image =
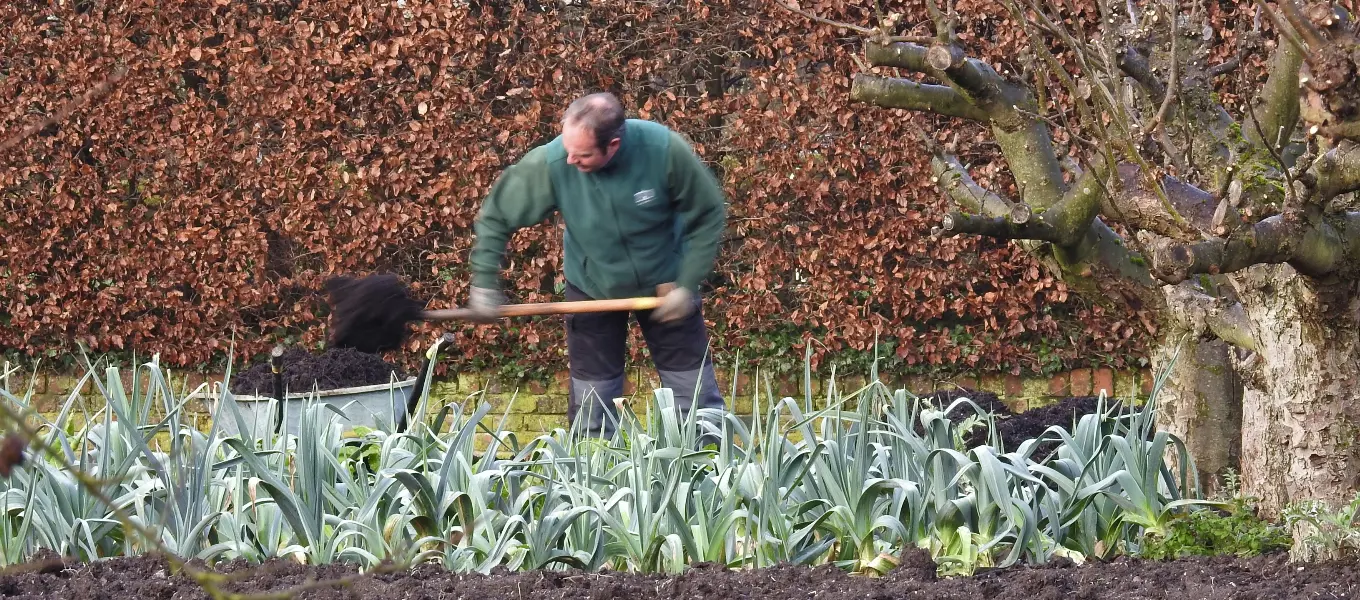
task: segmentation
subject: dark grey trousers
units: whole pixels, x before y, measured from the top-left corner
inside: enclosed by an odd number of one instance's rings
[[[603,312],[565,315],[571,383],[568,412],[569,420],[583,419],[576,429],[585,436],[612,438],[619,418],[613,399],[623,396],[626,346],[630,312]],[[708,353],[708,333],[702,314],[700,296],[695,296],[695,308],[687,318],[671,323],[658,323],[651,320],[651,310],[631,312],[638,322],[663,387],[672,389],[681,420],[688,419],[697,386],[699,408],[724,409],[725,404],[717,386],[712,360]],[[591,299],[568,281],[565,299],[572,301]]]

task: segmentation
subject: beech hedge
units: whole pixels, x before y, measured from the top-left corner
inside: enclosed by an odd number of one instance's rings
[[[1001,191],[1015,187],[977,126],[909,112],[852,105],[846,98],[862,45],[853,32],[808,20],[767,0],[540,2],[190,0],[182,2],[76,0],[67,3],[11,2],[0,8],[7,30],[0,35],[0,130],[15,136],[0,152],[5,242],[0,248],[0,349],[25,356],[70,351],[78,342],[100,352],[159,351],[165,364],[191,366],[218,361],[233,342],[241,359],[283,342],[317,348],[327,335],[321,281],[335,273],[398,272],[435,308],[465,303],[473,217],[484,194],[503,168],[556,134],[558,115],[572,97],[595,90],[615,91],[637,116],[658,120],[685,134],[722,180],[731,202],[729,226],[705,305],[718,357],[799,366],[810,343],[814,365],[878,354],[903,370],[954,369],[1018,373],[1102,363],[1122,367],[1143,353],[1149,333],[1134,313],[1083,302],[1011,242],[930,236],[944,205],[914,136],[923,130],[979,166],[978,182]],[[501,326],[426,325],[401,358],[412,360],[438,329],[456,333],[447,366],[561,370],[565,365],[561,320],[516,319]],[[561,300],[560,225],[552,219],[512,238],[505,287],[517,302]],[[961,37],[993,65],[1013,70],[1019,36],[988,1],[958,0]],[[876,0],[830,0],[814,3],[817,14],[849,23],[872,23]],[[908,21],[930,22],[921,3],[888,3]]]

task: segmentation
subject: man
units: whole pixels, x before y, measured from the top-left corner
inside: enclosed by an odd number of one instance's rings
[[[660,307],[635,313],[663,386],[672,389],[682,418],[688,418],[697,386],[699,408],[724,409],[708,352],[708,334],[701,310],[699,283],[712,269],[726,216],[725,197],[716,179],[682,137],[658,123],[625,118],[623,107],[611,93],[597,93],[574,100],[563,114],[561,134],[551,142],[532,150],[502,174],[484,201],[475,224],[476,240],[469,257],[473,274],[469,305],[479,322],[493,321],[504,298],[499,286],[499,275],[508,238],[519,228],[535,225],[557,211],[565,222],[564,261],[567,300],[608,299],[661,294]],[[623,312],[566,315],[570,378],[569,419],[584,418],[579,429],[589,436],[612,437],[619,417],[613,400],[623,395],[624,365],[629,314]]]

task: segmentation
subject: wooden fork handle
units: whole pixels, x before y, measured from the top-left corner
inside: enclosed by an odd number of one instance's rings
[[[516,304],[507,304],[499,307],[499,316],[506,317],[627,311],[656,309],[662,299],[658,297],[635,297],[633,298]],[[422,321],[444,321],[467,320],[471,318],[473,310],[465,308],[426,310],[422,314]]]

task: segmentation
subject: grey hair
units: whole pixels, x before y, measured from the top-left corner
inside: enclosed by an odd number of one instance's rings
[[[583,125],[594,133],[597,147],[603,151],[609,142],[623,136],[625,125],[625,116],[623,107],[617,97],[607,91],[587,95],[574,100],[567,108],[562,119],[563,125],[574,124]]]

